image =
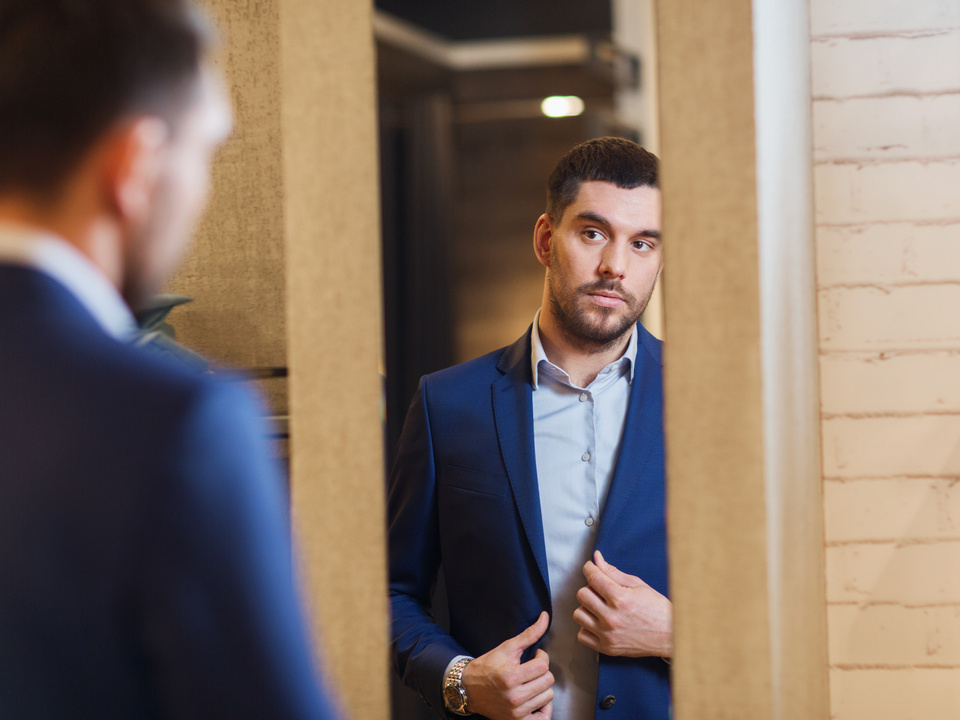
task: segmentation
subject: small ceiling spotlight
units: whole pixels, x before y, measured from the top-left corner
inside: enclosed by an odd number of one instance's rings
[[[544,115],[551,117],[564,117],[577,116],[583,113],[585,107],[584,102],[580,97],[574,96],[551,96],[544,99],[541,104],[541,109]]]

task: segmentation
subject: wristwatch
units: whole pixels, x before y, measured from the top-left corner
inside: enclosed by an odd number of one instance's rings
[[[464,716],[472,714],[467,709],[467,695],[462,683],[462,673],[467,664],[471,662],[472,658],[463,658],[455,663],[450,669],[445,678],[443,689],[443,697],[446,708],[455,714]]]

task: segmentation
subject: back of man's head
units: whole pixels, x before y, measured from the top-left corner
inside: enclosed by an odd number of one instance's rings
[[[576,198],[582,183],[588,181],[608,182],[625,189],[646,186],[659,188],[658,158],[636,143],[619,137],[600,137],[577,145],[561,158],[548,180],[546,213],[556,222],[560,222],[563,212]]]
[[[165,120],[175,133],[178,119],[191,101],[211,39],[209,26],[188,0],[0,0],[0,194],[15,193],[52,201],[75,166],[105,132],[125,118],[140,115],[155,115]]]

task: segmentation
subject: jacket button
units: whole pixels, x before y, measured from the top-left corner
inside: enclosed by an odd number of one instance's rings
[[[601,710],[607,710],[611,708],[615,705],[616,699],[613,695],[608,695],[601,700],[599,706]]]

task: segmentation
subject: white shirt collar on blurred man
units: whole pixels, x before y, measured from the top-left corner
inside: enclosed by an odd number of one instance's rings
[[[70,244],[55,235],[29,227],[4,223],[0,223],[0,264],[25,266],[46,274],[67,288],[93,316],[106,332],[120,340],[126,341],[132,338],[137,328],[134,317],[116,289],[93,263]]]

